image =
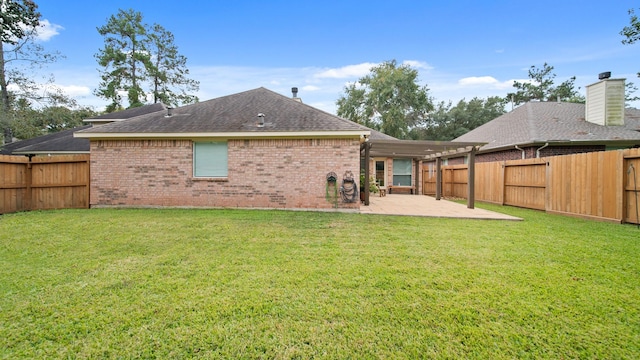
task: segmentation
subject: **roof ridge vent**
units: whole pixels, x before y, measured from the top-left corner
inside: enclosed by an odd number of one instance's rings
[[[292,94],[292,98],[293,100],[298,102],[302,102],[302,100],[301,99],[297,97],[298,92],[298,88],[296,87],[292,87],[291,90]]]

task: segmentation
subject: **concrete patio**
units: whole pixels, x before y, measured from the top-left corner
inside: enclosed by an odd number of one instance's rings
[[[371,194],[369,206],[360,205],[360,213],[365,214],[398,215],[449,218],[476,219],[503,220],[519,221],[523,219],[507,215],[478,208],[470,209],[465,205],[445,200],[436,200],[434,197],[422,195],[409,195],[391,194],[381,197],[376,194]]]

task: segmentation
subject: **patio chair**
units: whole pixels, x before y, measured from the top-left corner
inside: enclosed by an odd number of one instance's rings
[[[386,196],[387,191],[386,186],[381,186],[379,181],[377,179],[376,184],[376,188],[377,186],[379,196],[382,197]]]

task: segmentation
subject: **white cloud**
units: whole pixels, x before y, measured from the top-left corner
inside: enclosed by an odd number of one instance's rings
[[[492,89],[499,89],[501,90],[511,88],[513,85],[514,79],[501,82],[498,80],[491,76],[481,76],[479,77],[469,77],[463,78],[458,80],[458,85],[465,87],[486,87]],[[515,80],[522,82],[527,80]]]
[[[35,28],[29,27],[23,24],[19,24],[24,33],[34,37],[36,41],[45,42],[49,40],[54,36],[58,35],[60,30],[64,29],[62,26],[55,24],[50,23],[47,19],[39,20],[39,26]],[[12,38],[15,42],[18,39],[14,37]]]
[[[317,91],[321,89],[317,86],[311,85],[307,85],[302,87],[302,90],[307,91]]]
[[[498,84],[500,85],[496,87],[499,89],[503,89],[512,88],[514,83],[514,82],[525,83],[534,83],[534,81],[530,79],[511,79]]]
[[[74,85],[58,85],[59,88],[67,95],[71,97],[81,97],[89,95],[91,95],[91,90],[90,88],[86,86]]]
[[[434,68],[425,62],[414,60],[405,60],[404,62],[403,60],[403,65],[407,65],[413,68],[420,69],[431,70]]]
[[[38,95],[46,97],[52,94],[56,94],[60,92],[65,95],[76,100],[80,105],[87,106],[92,106],[97,105],[81,100],[92,96],[91,90],[89,87],[80,85],[62,85],[58,83],[35,83],[33,88],[31,90],[35,91]],[[35,108],[38,108],[42,106],[47,105],[48,101],[41,102],[39,99],[30,101]],[[7,88],[11,91],[18,92],[23,91],[16,84],[9,84]]]
[[[315,75],[316,78],[333,78],[337,79],[354,78],[358,78],[369,74],[372,68],[381,64],[366,62],[361,64],[349,65],[337,68],[326,69]],[[412,60],[406,60],[401,63],[407,65],[413,68],[419,69],[430,70],[434,68],[427,63],[422,61]]]
[[[353,65],[349,65],[339,68],[327,69],[315,75],[315,77],[320,78],[334,78],[338,79],[356,77],[361,77],[366,75],[370,72],[371,68],[379,65],[375,63],[364,63]]]
[[[46,19],[40,21],[40,25],[36,31],[36,36],[37,40],[45,42],[49,40],[54,36],[58,35],[60,30],[65,29],[61,26],[56,24],[51,23]]]
[[[458,84],[462,86],[466,86],[487,85],[492,85],[498,83],[498,80],[493,77],[489,76],[483,76],[479,77],[468,77],[458,80]]]

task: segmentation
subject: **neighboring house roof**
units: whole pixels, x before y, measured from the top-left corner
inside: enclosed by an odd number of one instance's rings
[[[46,154],[55,153],[59,154],[72,153],[89,153],[90,148],[89,139],[84,139],[74,138],[73,134],[75,131],[87,129],[92,125],[87,125],[79,127],[20,141],[10,143],[3,146],[0,150],[0,154],[19,154]]]
[[[89,123],[100,122],[98,123],[107,122],[122,121],[130,118],[150,113],[162,111],[166,111],[166,106],[161,103],[155,103],[133,108],[126,109],[121,111],[114,112],[101,115],[85,119],[82,121]]]
[[[0,150],[0,154],[14,154],[18,155],[41,154],[65,154],[90,153],[90,143],[88,139],[76,138],[73,135],[74,132],[91,128],[91,124],[71,129],[49,134],[4,145]],[[157,103],[106,114],[86,119],[83,121],[95,124],[126,120],[133,117],[156,112],[165,113],[166,109],[165,104]]]
[[[115,122],[81,131],[75,134],[76,137],[96,138],[123,137],[203,137],[210,136],[239,137],[292,136],[296,134],[312,134],[320,136],[353,135],[369,135],[371,130],[363,126],[307,105],[262,87],[256,89],[172,109],[170,117],[167,112],[157,112],[138,116],[125,121]],[[259,126],[259,114],[264,114],[263,126]]]
[[[398,140],[398,139],[394,137],[375,130],[371,130],[370,139],[373,140]]]
[[[453,140],[455,142],[487,142],[479,151],[496,150],[520,145],[552,143],[577,145],[582,144],[613,144],[627,145],[640,144],[640,109],[625,109],[625,126],[602,126],[585,121],[585,105],[574,103],[550,102],[529,102]]]

